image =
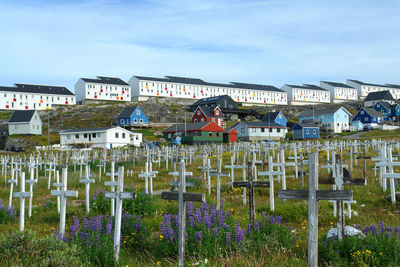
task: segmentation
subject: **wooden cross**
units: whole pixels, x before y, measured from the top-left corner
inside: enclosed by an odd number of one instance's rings
[[[206,177],[207,175],[207,179],[208,193],[210,196],[211,192],[211,187],[210,172],[215,172],[216,170],[217,169],[212,169],[210,161],[210,159],[207,159],[207,165],[205,166],[199,166],[198,169],[199,169],[203,172]]]
[[[7,183],[10,183],[10,193],[8,207],[10,209],[12,205],[13,189],[15,183],[16,185],[16,179],[14,177],[14,173],[15,173],[14,169],[11,169],[11,179],[7,181],[9,182]]]
[[[185,232],[186,226],[185,228],[186,222],[186,202],[189,201],[200,202],[204,202],[205,198],[204,194],[194,193],[186,193],[186,189],[185,166],[184,161],[179,162],[179,181],[180,183],[178,192],[171,192],[165,191],[161,193],[161,198],[165,200],[178,200],[179,204],[179,210],[178,215],[179,219],[178,240],[178,257],[179,267],[185,267],[184,261],[185,255]]]
[[[249,214],[250,222],[253,226],[254,224],[255,213],[254,196],[254,188],[257,187],[270,187],[270,182],[266,182],[262,181],[258,182],[257,181],[253,181],[253,173],[252,175],[253,169],[252,165],[253,166],[252,162],[248,162],[248,181],[238,182],[234,182],[233,185],[235,187],[247,187],[249,190]]]
[[[294,160],[295,174],[295,178],[298,179],[298,163],[297,165],[298,159],[300,159],[300,157],[298,157],[297,153],[297,149],[295,147],[293,151],[294,155],[293,157],[288,157],[288,159],[292,159]]]
[[[80,183],[84,183],[85,185],[85,189],[86,207],[86,214],[90,213],[89,212],[90,200],[90,183],[94,183],[95,181],[94,179],[90,179],[90,176],[89,165],[86,165],[85,170],[85,175],[84,179],[80,179]]]
[[[269,170],[264,172],[259,172],[259,175],[262,176],[268,176],[269,178],[270,197],[270,210],[273,211],[274,211],[274,175],[281,175],[282,173],[282,171],[273,171],[273,157],[271,156],[269,156]]]
[[[63,168],[62,171],[62,180],[61,184],[56,185],[61,187],[61,189],[57,190],[51,190],[51,195],[54,196],[59,196],[61,201],[60,214],[60,228],[59,233],[61,238],[63,238],[65,233],[65,226],[66,206],[66,202],[68,197],[78,197],[78,191],[72,190],[67,190],[67,168]]]
[[[47,172],[48,170],[48,189],[50,189],[51,183],[52,173],[53,171],[55,177],[56,167],[55,163],[52,162],[52,160],[49,164],[49,168],[46,169]]]
[[[20,198],[20,218],[19,227],[20,231],[23,231],[24,230],[24,226],[25,202],[25,198],[27,198],[31,197],[31,193],[29,192],[25,192],[25,172],[22,172],[21,176],[20,187],[20,192],[17,192],[13,194],[14,197],[19,198]]]
[[[30,218],[32,214],[32,208],[33,190],[33,185],[35,182],[36,184],[38,180],[34,179],[34,171],[32,168],[30,171],[30,179],[26,180],[26,184],[27,182],[30,186],[29,187],[29,191],[30,193],[29,202],[28,217]]]
[[[396,196],[395,183],[395,179],[400,179],[400,173],[394,173],[393,168],[395,166],[400,166],[400,162],[393,162],[392,159],[392,148],[390,147],[387,152],[388,152],[388,159],[386,163],[386,166],[388,166],[388,173],[384,172],[383,174],[383,178],[386,184],[386,178],[390,179],[390,187],[391,199],[391,203],[394,204],[396,203]]]
[[[107,181],[105,182],[105,186],[111,186],[111,192],[114,192],[115,188],[118,184],[119,183],[115,182],[115,177],[119,176],[113,172],[115,172],[115,162],[113,161],[111,161],[111,171],[110,173],[106,173],[106,176],[110,176],[111,181]],[[114,216],[115,214],[115,199],[113,198],[111,198],[111,216]]]
[[[234,175],[234,169],[239,169],[243,167],[240,165],[235,165],[234,162],[234,156],[231,156],[231,161],[230,165],[225,165],[225,168],[230,168],[231,170],[231,176],[230,174],[231,178],[232,187],[233,189]]]
[[[220,200],[221,182],[221,177],[227,177],[231,175],[228,173],[222,173],[221,170],[222,160],[222,156],[218,156],[218,161],[217,172],[209,173],[209,176],[216,176],[217,178],[217,199],[216,209],[219,210],[220,210]]]
[[[157,171],[151,171],[150,167],[149,169],[149,161],[146,161],[145,164],[145,172],[140,173],[138,176],[140,178],[145,178],[145,194],[152,194],[153,190],[152,185],[152,178],[159,172]],[[149,187],[149,178],[150,180],[150,190]]]
[[[116,207],[114,235],[114,256],[116,260],[117,262],[119,258],[120,242],[121,227],[122,209],[122,204],[124,199],[134,199],[136,194],[134,193],[136,192],[123,192],[124,186],[124,168],[122,165],[119,169],[118,174],[117,191],[113,192],[106,192],[104,197],[114,199],[116,200]]]
[[[278,190],[278,198],[285,199],[308,200],[308,267],[318,267],[318,200],[352,200],[352,191],[348,190],[318,190],[318,153],[309,153],[309,190]]]

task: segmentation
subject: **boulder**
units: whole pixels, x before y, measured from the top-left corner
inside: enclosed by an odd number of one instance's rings
[[[344,236],[354,236],[365,237],[365,236],[362,232],[362,231],[358,229],[351,226],[345,226],[344,232]],[[332,228],[328,231],[327,236],[327,240],[333,239],[337,237],[337,228]]]

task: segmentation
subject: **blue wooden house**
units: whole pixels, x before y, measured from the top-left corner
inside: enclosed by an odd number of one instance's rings
[[[287,120],[283,114],[283,113],[279,111],[277,112],[268,112],[263,116],[262,121],[267,122],[273,123],[273,122],[281,125],[282,126],[286,127],[287,125]]]
[[[125,107],[118,117],[118,126],[125,127],[148,127],[149,125],[149,120],[144,113],[142,109],[138,106],[133,106],[135,107]]]
[[[319,126],[314,124],[315,123],[297,123],[293,128],[293,139],[299,140],[300,139],[315,139],[320,137],[319,134]]]
[[[391,106],[391,114],[392,120],[397,121],[399,120],[400,114],[400,105],[398,104],[389,105]]]
[[[374,109],[384,115],[384,119],[385,121],[389,121],[391,120],[392,112],[391,108],[391,104],[385,101],[377,101],[373,107]]]
[[[352,121],[361,121],[361,123],[373,126],[377,126],[379,122],[380,123],[384,121],[384,115],[381,113],[372,108],[369,108],[363,107],[359,109],[353,118]]]

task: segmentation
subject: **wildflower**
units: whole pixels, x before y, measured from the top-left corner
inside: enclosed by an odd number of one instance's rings
[[[225,242],[225,246],[229,246],[231,242],[230,236],[230,232],[226,232]]]
[[[160,235],[160,240],[161,240],[165,237],[163,235]]]
[[[156,265],[159,265],[157,266],[161,265],[161,262],[160,261],[157,261]]]

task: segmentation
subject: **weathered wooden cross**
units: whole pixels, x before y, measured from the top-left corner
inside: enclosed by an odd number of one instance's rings
[[[309,190],[278,190],[278,198],[283,199],[308,200],[308,267],[318,267],[318,200],[352,200],[352,191],[348,190],[318,190],[318,153],[309,153]]]
[[[117,262],[119,258],[120,242],[121,227],[122,209],[122,204],[124,199],[134,199],[136,194],[134,193],[136,192],[123,192],[124,186],[124,167],[123,166],[119,167],[118,175],[117,190],[114,192],[106,192],[104,197],[114,199],[116,200],[116,209],[114,229],[114,256],[116,260]]]
[[[60,212],[60,225],[59,234],[61,238],[63,238],[65,233],[65,227],[66,207],[66,202],[68,197],[78,197],[78,191],[74,190],[67,190],[67,168],[63,168],[62,171],[62,180],[61,184],[54,184],[54,186],[57,186],[62,188],[58,190],[51,190],[51,195],[54,196],[60,196],[61,203]]]
[[[217,172],[209,173],[209,176],[216,176],[217,178],[217,191],[216,189],[217,196],[217,200],[216,209],[219,210],[220,210],[220,204],[221,198],[220,200],[221,186],[221,177],[227,177],[231,175],[228,173],[223,173],[221,172],[222,160],[222,153],[221,156],[218,156],[218,161]]]
[[[90,207],[90,183],[94,183],[95,181],[94,179],[90,179],[90,169],[89,165],[86,165],[85,170],[85,175],[84,179],[80,179],[80,183],[84,183],[85,185],[85,190],[86,214],[90,213],[89,212]]]
[[[262,176],[268,176],[269,178],[270,197],[270,210],[273,211],[274,211],[274,176],[277,175],[281,175],[282,173],[282,171],[274,171],[273,168],[273,157],[271,156],[269,156],[269,170],[264,172],[259,172],[259,175]]]
[[[178,254],[179,267],[185,267],[184,261],[185,255],[185,244],[186,206],[186,201],[200,202],[204,202],[205,198],[204,194],[194,193],[186,193],[185,163],[182,160],[179,164],[179,183],[180,183],[178,192],[170,192],[166,191],[162,192],[161,198],[165,200],[178,200],[179,204],[179,210],[178,215],[179,219],[178,240]]]
[[[250,162],[248,162],[248,181],[238,182],[234,182],[233,185],[235,187],[247,187],[249,190],[249,194],[248,192],[249,198],[249,214],[250,222],[253,226],[254,225],[255,215],[254,194],[254,188],[257,187],[268,187],[270,186],[270,182],[258,181],[253,181],[253,164],[250,160]]]
[[[25,172],[22,172],[21,176],[20,185],[20,192],[17,192],[13,194],[15,198],[20,198],[20,218],[19,227],[20,231],[23,231],[24,230],[24,226],[25,208],[25,198],[27,198],[31,197],[31,193],[29,192],[25,192]]]

